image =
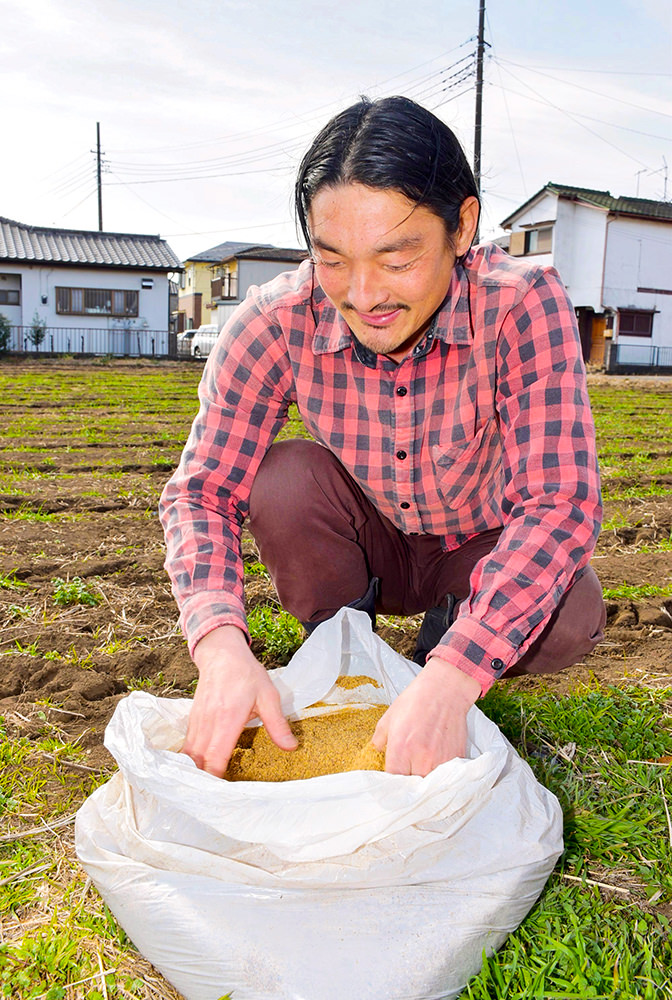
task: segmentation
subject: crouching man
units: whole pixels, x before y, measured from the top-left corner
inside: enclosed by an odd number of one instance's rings
[[[161,514],[167,545],[167,568],[199,678],[184,749],[200,767],[221,776],[245,723],[259,715],[276,744],[289,750],[296,744],[266,671],[247,644],[240,537],[246,517],[283,606],[310,630],[344,606],[397,615],[425,613],[415,657],[425,668],[382,717],[374,737],[391,772],[422,775],[466,750],[466,712],[501,677],[557,671],[578,661],[602,639],[605,615],[599,582],[589,564],[599,529],[601,507],[593,425],[573,308],[556,271],[511,258],[492,243],[472,247],[480,209],[474,178],[454,134],[437,117],[406,98],[395,97],[353,105],[325,125],[303,158],[296,185],[296,211],[312,256],[296,270],[252,291],[223,329],[203,373],[198,411],[181,462],[162,495]],[[273,443],[294,402],[313,439]]]

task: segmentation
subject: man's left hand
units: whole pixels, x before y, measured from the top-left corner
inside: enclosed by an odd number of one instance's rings
[[[466,715],[481,693],[480,683],[455,666],[437,657],[431,657],[421,672],[391,705],[377,724],[372,743],[381,751],[386,749],[385,770],[390,773],[425,776],[438,765],[454,758],[465,756],[467,734]]]

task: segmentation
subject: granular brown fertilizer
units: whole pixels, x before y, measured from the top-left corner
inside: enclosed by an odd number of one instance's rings
[[[336,686],[346,689],[352,689],[368,684],[380,689],[381,685],[376,679],[363,675],[340,675],[336,681]]]
[[[283,751],[272,742],[263,726],[244,730],[234,751],[224,778],[231,781],[266,781],[277,782],[301,779],[354,770],[384,770],[385,754],[375,749],[370,742],[376,725],[388,707],[383,705],[363,709],[345,708],[330,713],[291,722],[290,726],[299,743],[295,751]],[[359,683],[368,682],[370,678],[360,678]]]

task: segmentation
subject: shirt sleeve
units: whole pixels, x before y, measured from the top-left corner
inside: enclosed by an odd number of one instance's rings
[[[199,640],[216,627],[233,623],[247,632],[244,602],[241,545],[242,524],[248,512],[250,489],[261,460],[286,419],[293,382],[283,334],[264,313],[254,295],[244,302],[223,328],[206,365],[199,388],[200,405],[178,467],[164,489],[158,507],[167,545],[165,565],[180,612],[180,624],[192,653]]]
[[[493,551],[477,563],[471,577],[470,597],[461,606],[458,618],[433,652],[463,669],[481,683],[483,693],[511,666],[520,659],[545,626],[576,575],[590,560],[599,533],[602,511],[594,428],[575,313],[557,272],[547,268],[505,319],[498,334],[496,407],[502,444],[504,483],[502,510],[504,528]]]

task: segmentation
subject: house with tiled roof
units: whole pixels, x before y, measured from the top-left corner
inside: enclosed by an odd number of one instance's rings
[[[284,271],[294,269],[307,255],[306,251],[297,249],[276,247],[268,244],[255,244],[227,241],[194,255],[184,262],[178,308],[179,312],[177,327],[180,331],[208,323],[215,323],[221,327],[228,316],[245,297],[250,286],[268,281]]]
[[[567,288],[576,310],[585,359],[615,371],[672,370],[672,202],[614,196],[610,192],[549,183],[502,221],[501,225],[508,233],[508,252],[536,263],[554,265]]]
[[[23,350],[31,345],[31,331],[36,324],[46,330],[41,349],[56,352],[110,354],[170,354],[170,275],[181,270],[180,261],[166,242],[158,236],[40,227],[0,217],[0,312],[8,319],[12,329],[11,349]]]

